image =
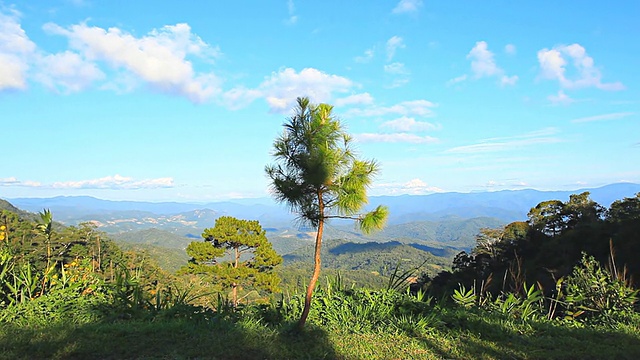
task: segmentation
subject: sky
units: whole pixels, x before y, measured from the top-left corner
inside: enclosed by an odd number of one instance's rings
[[[622,182],[640,183],[640,8],[639,1],[432,1],[424,0],[336,1],[109,1],[88,0],[0,1],[0,144],[4,150],[0,166],[0,198],[71,196],[86,195],[113,200],[205,202],[230,199],[268,197],[269,181],[263,169],[273,162],[272,147],[299,96],[308,96],[315,103],[328,103],[354,139],[360,158],[377,160],[381,168],[369,191],[370,195],[428,194],[436,192],[494,191],[507,189],[572,190]]]

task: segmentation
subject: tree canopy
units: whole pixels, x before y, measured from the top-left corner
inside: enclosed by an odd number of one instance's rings
[[[282,258],[274,251],[258,221],[243,220],[228,216],[224,216],[217,219],[214,227],[205,229],[202,235],[204,242],[193,242],[189,244],[186,250],[191,259],[188,265],[182,268],[179,272],[204,275],[208,277],[210,281],[220,284],[223,288],[231,288],[233,305],[238,306],[238,288],[249,288],[257,290],[273,291],[277,289],[280,281],[277,275],[272,272],[273,268],[282,262]]]

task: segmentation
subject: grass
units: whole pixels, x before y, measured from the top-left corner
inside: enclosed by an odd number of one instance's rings
[[[616,329],[578,326],[569,327],[557,321],[517,321],[483,311],[436,307],[434,324],[418,331],[407,331],[393,328],[354,332],[349,327],[330,325],[322,326],[313,321],[302,333],[293,332],[293,323],[269,325],[254,317],[242,317],[234,321],[217,319],[202,321],[179,319],[135,320],[78,325],[68,324],[54,324],[47,326],[18,326],[0,323],[0,358],[5,359],[290,359],[635,359],[640,358],[640,324],[622,325]]]

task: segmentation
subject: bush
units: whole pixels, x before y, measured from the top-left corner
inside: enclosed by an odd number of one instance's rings
[[[638,291],[631,288],[629,281],[622,276],[616,276],[617,272],[610,269],[604,269],[594,258],[583,253],[582,259],[579,265],[574,268],[573,272],[565,281],[566,288],[565,309],[566,318],[582,321],[600,323],[608,325],[612,325],[619,321],[629,318],[633,314],[634,305],[638,298]]]

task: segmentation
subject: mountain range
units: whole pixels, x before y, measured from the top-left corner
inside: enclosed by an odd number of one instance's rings
[[[633,196],[640,191],[640,184],[618,183],[601,187],[571,191],[508,190],[491,192],[453,193],[437,193],[426,195],[377,196],[370,198],[369,209],[381,204],[389,206],[390,214],[387,228],[381,232],[366,236],[359,233],[350,222],[333,221],[327,229],[327,236],[358,242],[377,241],[400,241],[406,243],[418,242],[432,246],[466,248],[474,245],[474,237],[482,227],[496,227],[515,221],[526,220],[528,211],[542,201],[555,200],[567,201],[570,195],[589,191],[593,200],[606,207],[616,200]],[[189,239],[199,239],[203,229],[213,226],[218,217],[227,215],[239,218],[259,220],[276,246],[283,251],[295,249],[298,245],[295,240],[312,239],[312,231],[299,226],[285,205],[275,203],[270,199],[246,199],[200,204],[194,203],[119,201],[104,200],[86,196],[69,197],[62,196],[50,198],[20,198],[6,199],[18,208],[32,212],[39,212],[46,208],[51,210],[56,221],[69,225],[75,225],[81,222],[92,222],[105,232],[112,234],[120,234],[148,229],[158,229]]]
[[[381,204],[388,206],[390,211],[389,225],[428,220],[437,221],[453,217],[461,218],[490,217],[506,222],[525,220],[530,209],[542,201],[553,200],[567,201],[570,195],[589,191],[593,200],[606,207],[616,200],[633,196],[640,191],[640,184],[626,183],[618,183],[596,188],[588,188],[569,191],[541,191],[530,189],[487,192],[458,193],[454,192],[422,195],[378,196],[370,197],[369,209]],[[184,217],[185,221],[211,220],[223,215],[259,220],[265,227],[278,227],[290,225],[294,217],[284,205],[277,204],[269,198],[247,199],[239,199],[231,201],[202,203],[119,201],[104,200],[86,196],[60,196],[51,198],[20,198],[6,199],[18,208],[33,212],[38,212],[46,208],[54,212],[57,220],[66,223],[92,220],[96,216],[122,219],[127,217],[138,218],[149,216],[156,218],[163,215],[167,219],[174,217]]]
[[[570,195],[589,191],[592,199],[606,208],[614,201],[640,193],[640,184],[618,183],[598,188],[567,191],[514,190],[490,192],[460,193],[439,193],[427,195],[378,196],[370,198],[369,209],[381,204],[389,207],[390,215],[387,227],[379,232],[364,236],[351,222],[335,221],[328,224],[325,230],[327,264],[380,272],[382,268],[388,268],[395,258],[404,259],[418,264],[426,259],[441,267],[458,252],[475,246],[475,237],[481,228],[496,228],[514,221],[525,221],[530,209],[542,201],[553,200],[567,201]],[[171,270],[175,270],[189,259],[183,249],[192,241],[200,241],[203,229],[214,226],[216,218],[225,215],[246,219],[259,220],[275,250],[282,255],[287,263],[309,260],[315,234],[312,229],[301,226],[287,208],[268,199],[247,199],[201,204],[193,203],[161,202],[113,201],[84,196],[62,197],[49,198],[19,198],[0,200],[0,207],[36,218],[33,214],[24,213],[20,209],[34,213],[47,209],[51,210],[56,221],[68,225],[75,225],[82,222],[92,222],[119,242],[130,248],[144,249],[154,254]],[[381,258],[380,251],[388,253]]]

